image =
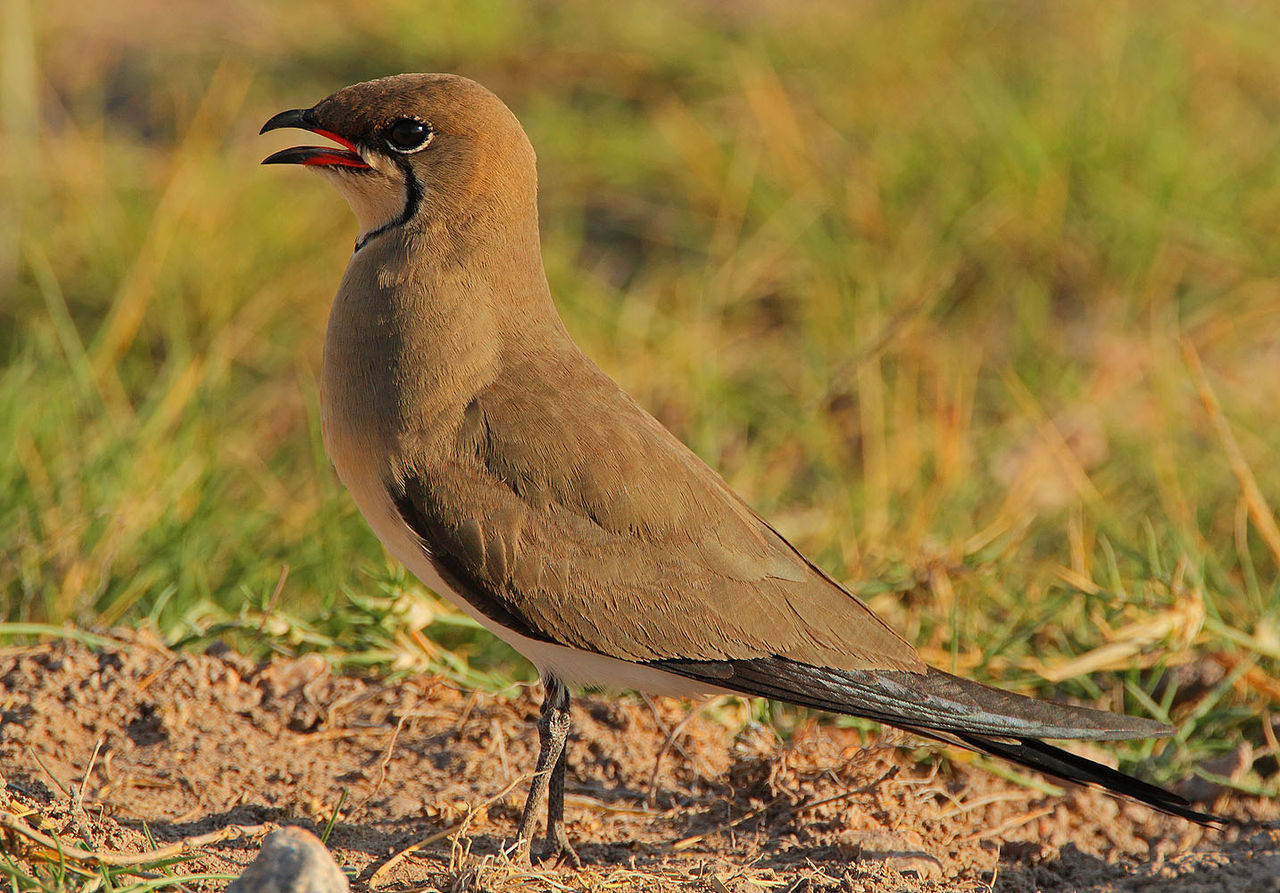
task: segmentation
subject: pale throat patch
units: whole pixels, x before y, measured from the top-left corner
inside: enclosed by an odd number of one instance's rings
[[[364,239],[366,235],[400,218],[408,200],[407,183],[403,172],[394,165],[370,153],[364,160],[375,168],[375,172],[351,170],[338,167],[320,167],[318,171],[327,178],[347,201],[357,220],[359,228],[358,241]]]

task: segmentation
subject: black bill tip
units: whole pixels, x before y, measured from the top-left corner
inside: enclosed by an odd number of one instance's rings
[[[263,160],[261,164],[295,164],[362,171],[370,170],[371,166],[364,160],[358,147],[348,138],[322,127],[314,114],[314,109],[291,109],[279,113],[267,121],[260,130],[260,134],[283,128],[296,128],[319,134],[339,144],[342,148],[309,146],[295,147],[276,152]]]
[[[270,131],[285,128],[295,128],[307,130],[315,130],[316,126],[315,122],[311,115],[311,109],[290,109],[276,114],[263,125],[259,133],[264,134]]]
[[[261,161],[262,165],[275,164],[306,164],[320,155],[322,151],[320,147],[293,147],[273,153]]]

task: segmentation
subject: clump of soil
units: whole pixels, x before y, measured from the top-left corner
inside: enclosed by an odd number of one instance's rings
[[[584,868],[520,867],[500,853],[514,831],[537,751],[538,690],[520,690],[506,696],[463,691],[442,678],[408,678],[391,684],[332,674],[318,655],[260,664],[221,649],[202,655],[174,653],[139,632],[113,649],[90,650],[71,641],[0,651],[0,847],[31,859],[25,828],[118,860],[159,846],[201,837],[201,856],[183,870],[238,875],[271,827],[293,823],[318,831],[338,812],[328,843],[337,861],[355,874],[354,889],[742,891],[1037,890],[1280,890],[1280,834],[1257,824],[1212,831],[1083,789],[1050,797],[959,764],[919,760],[919,752],[813,722],[783,745],[766,729],[718,720],[679,701],[589,696],[575,699],[566,817]],[[1280,813],[1275,803],[1240,799],[1217,806],[1234,818],[1273,822]],[[214,833],[231,826],[249,826],[245,833]]]

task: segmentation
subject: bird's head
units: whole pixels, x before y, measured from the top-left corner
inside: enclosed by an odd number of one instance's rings
[[[261,133],[282,128],[300,128],[330,139],[337,145],[292,147],[268,156],[263,164],[302,164],[325,174],[349,202],[360,226],[360,245],[393,229],[435,227],[454,233],[479,226],[500,231],[531,216],[536,228],[536,170],[534,152],[517,119],[495,95],[474,81],[450,74],[405,74],[348,86],[309,108],[283,111],[266,122]]]

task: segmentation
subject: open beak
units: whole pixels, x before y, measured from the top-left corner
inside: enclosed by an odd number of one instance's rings
[[[340,167],[368,170],[372,167],[364,161],[356,147],[351,141],[335,133],[322,129],[316,124],[311,109],[294,109],[280,112],[265,123],[259,134],[283,128],[296,128],[312,132],[338,143],[342,148],[322,146],[302,146],[290,148],[274,153],[263,160],[261,164],[299,164],[311,166]]]

